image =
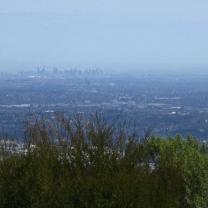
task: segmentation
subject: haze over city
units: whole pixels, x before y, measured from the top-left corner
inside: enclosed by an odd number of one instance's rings
[[[4,66],[20,64],[21,65],[28,64],[36,66],[39,64],[56,64],[73,63],[77,64],[86,63],[114,63],[158,64],[198,66],[207,66],[208,62],[208,44],[207,40],[208,34],[208,2],[204,0],[192,1],[194,0],[180,0],[170,1],[160,0],[156,1],[152,0],[145,1],[131,0],[127,1],[121,0],[61,0],[57,1],[53,0],[0,0],[0,25],[1,29],[0,38],[0,71]]]

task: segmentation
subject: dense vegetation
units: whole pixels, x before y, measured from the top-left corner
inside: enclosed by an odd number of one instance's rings
[[[148,137],[140,138],[135,135],[128,134],[124,127],[120,127],[114,128],[107,125],[101,117],[97,116],[92,120],[84,120],[79,117],[72,120],[68,120],[62,116],[58,115],[56,121],[37,121],[27,126],[25,142],[25,151],[20,153],[5,146],[1,147],[0,174],[0,208],[20,207],[25,208],[35,207],[86,208],[94,207],[131,208],[208,208],[208,162],[206,145],[196,141],[192,138],[183,139],[179,136],[167,139],[152,137]]]

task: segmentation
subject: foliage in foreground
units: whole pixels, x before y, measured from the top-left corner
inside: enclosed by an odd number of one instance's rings
[[[79,118],[67,121],[64,117],[57,116],[56,122],[38,121],[27,127],[25,153],[18,153],[8,154],[4,148],[1,150],[0,171],[0,208],[8,208],[12,207],[31,208],[49,207],[72,208],[109,207],[118,208],[208,208],[208,161],[206,151],[206,147],[192,138],[183,139],[179,136],[172,138],[164,139],[155,137],[140,139],[135,136],[128,135],[123,128],[114,129],[106,124],[104,120],[97,115],[94,120],[88,121],[84,121]]]

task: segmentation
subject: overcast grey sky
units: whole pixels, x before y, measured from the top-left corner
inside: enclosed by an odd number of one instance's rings
[[[86,62],[98,62],[154,63],[195,64],[208,65],[208,0],[73,0],[0,0],[0,63],[20,63],[29,62],[37,64],[43,63]]]

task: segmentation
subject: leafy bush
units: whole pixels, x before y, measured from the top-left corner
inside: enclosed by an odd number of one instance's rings
[[[183,139],[179,136],[166,139],[153,137],[142,139],[126,133],[125,129],[121,128],[114,128],[106,124],[105,120],[97,114],[94,119],[88,120],[84,120],[77,116],[74,120],[69,120],[58,114],[56,121],[37,121],[28,126],[26,134],[25,150],[21,153],[17,151],[10,154],[5,154],[4,147],[1,151],[0,172],[0,207],[5,208],[16,207],[27,208],[46,207],[75,208],[79,207],[84,208],[99,207],[108,208],[137,208],[208,208],[208,164],[206,147],[192,138]]]

